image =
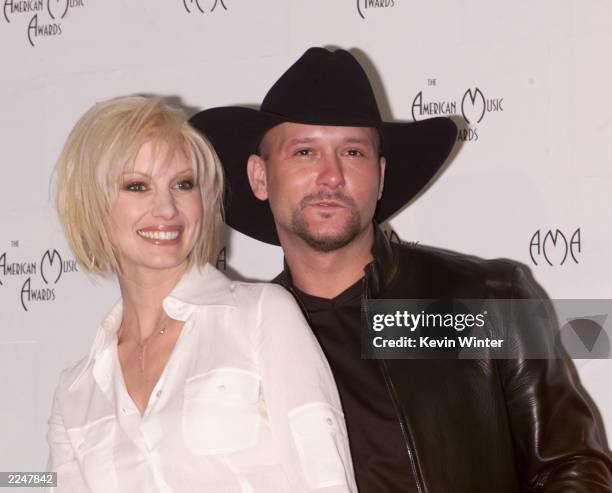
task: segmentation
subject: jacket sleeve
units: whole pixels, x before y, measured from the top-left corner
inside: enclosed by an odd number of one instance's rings
[[[60,389],[61,383],[56,391],[54,396],[51,416],[48,422],[49,426],[47,437],[50,450],[50,454],[47,466],[47,470],[51,472],[57,472],[57,487],[46,489],[45,491],[51,493],[86,493],[90,491],[86,485],[83,478],[71,444],[68,437],[64,424],[61,412],[60,399]]]
[[[499,361],[510,420],[519,461],[525,491],[543,493],[603,493],[612,491],[612,464],[609,453],[606,449],[591,409],[573,379],[568,361],[554,344],[554,317],[535,317],[514,309],[514,319],[509,336],[519,348],[528,341],[548,349],[550,357],[546,359],[519,358],[511,360]],[[540,299],[535,283],[529,280],[521,268],[516,267],[513,272],[513,299]],[[529,337],[520,336],[528,329]]]
[[[337,390],[329,366],[315,338],[294,299],[285,289],[275,285],[266,285],[261,295],[258,312],[256,348],[262,375],[263,393],[273,435],[279,449],[293,492],[348,493],[357,492],[349,449],[346,427]]]

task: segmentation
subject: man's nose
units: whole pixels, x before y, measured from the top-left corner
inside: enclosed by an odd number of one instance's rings
[[[320,169],[317,178],[317,185],[326,186],[332,188],[343,186],[345,182],[343,163],[340,157],[336,155],[323,155],[319,163]]]
[[[153,216],[165,219],[170,219],[177,215],[176,199],[170,190],[161,190],[155,192],[153,197],[152,212]]]

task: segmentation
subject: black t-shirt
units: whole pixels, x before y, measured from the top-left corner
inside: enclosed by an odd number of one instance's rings
[[[363,285],[363,278],[331,300],[308,295],[294,288],[308,315],[311,327],[328,360],[337,384],[344,411],[357,483],[360,493],[408,493],[417,491],[407,451],[402,436],[401,429],[378,362],[374,360],[361,359],[361,300]]]

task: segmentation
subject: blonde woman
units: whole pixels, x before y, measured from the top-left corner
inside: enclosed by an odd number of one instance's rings
[[[116,275],[122,296],[101,324],[89,355],[62,373],[55,395],[48,437],[50,448],[49,470],[58,472],[57,492],[205,492],[209,493],[356,492],[345,426],[335,385],[323,355],[291,295],[275,285],[232,282],[208,263],[216,256],[223,181],[219,160],[208,142],[189,126],[183,113],[154,98],[124,97],[95,105],[79,121],[68,138],[58,164],[57,207],[69,242],[83,269],[95,275]]]

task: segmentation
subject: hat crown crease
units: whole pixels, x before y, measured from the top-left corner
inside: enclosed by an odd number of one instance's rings
[[[283,74],[267,93],[261,105],[261,111],[276,114],[300,122],[330,124],[352,124],[356,125],[382,122],[373,91],[366,74],[357,61],[346,50],[337,50],[333,53],[323,49],[315,48],[309,50]]]

